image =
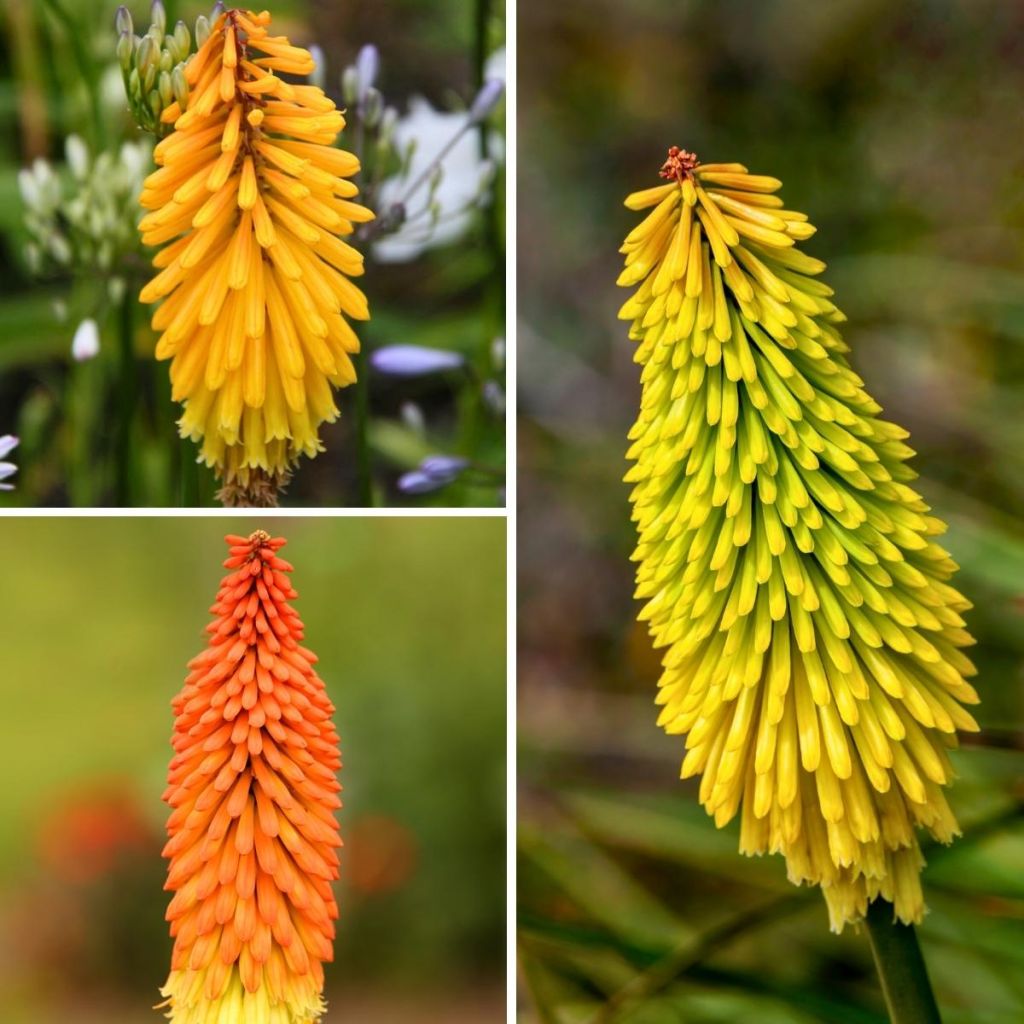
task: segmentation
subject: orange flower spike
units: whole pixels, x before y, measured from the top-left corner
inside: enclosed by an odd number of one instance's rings
[[[314,668],[316,656],[301,646],[304,626],[289,602],[297,596],[288,576],[293,567],[277,555],[285,541],[258,530],[248,538],[228,536],[227,570],[212,608],[208,647],[189,663],[190,674],[172,703],[175,719],[166,801],[172,809],[164,855],[169,861],[166,889],[175,893],[166,912],[174,942],[170,977],[162,991],[168,1018],[176,1024],[313,1024],[324,1014],[322,962],[331,959],[337,906],[330,886],[338,873],[337,847],[342,845],[333,811],[341,805],[336,774],[342,763],[332,719],[334,709]]]
[[[352,201],[359,191],[350,179],[359,169],[358,158],[332,145],[346,120],[319,87],[287,83],[279,74],[308,75],[315,69],[311,53],[269,33],[270,14],[231,9],[218,16],[206,41],[184,66],[190,96],[185,112],[173,102],[161,117],[175,128],[153,151],[157,169],[146,179],[139,201],[147,213],[139,224],[144,244],[159,248],[153,261],[158,272],[139,293],[142,303],[160,303],[150,322],[159,336],[156,358],[171,360],[172,397],[185,405],[179,432],[200,444],[200,457],[224,483],[224,503],[272,504],[301,456],[314,457],[322,448],[318,427],[338,417],[332,389],[353,384],[359,341],[349,322],[369,319],[367,298],[349,279],[363,274],[362,254],[342,239],[373,218],[372,212]]]

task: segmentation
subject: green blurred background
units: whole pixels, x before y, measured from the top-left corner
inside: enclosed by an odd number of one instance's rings
[[[335,704],[343,756],[342,873],[336,961],[327,973],[328,1020],[390,1024],[484,1024],[504,1020],[505,860],[505,519],[230,518],[3,519],[4,581],[0,593],[2,648],[0,745],[7,782],[0,790],[0,1019],[6,1024],[139,1024],[149,1021],[169,964],[162,834],[167,808],[161,803],[172,722],[169,701],[182,685],[188,660],[204,648],[208,610],[223,574],[224,533],[248,533],[259,527],[286,538],[308,646],[320,657],[319,671]]]
[[[627,293],[613,284],[621,266],[618,245],[638,219],[621,205],[627,192],[656,185],[667,146],[686,146],[707,161],[737,161],[783,180],[786,205],[807,212],[820,231],[803,248],[828,262],[856,368],[889,417],[910,429],[924,495],[951,527],[945,541],[962,567],[958,585],[977,605],[967,620],[976,637],[983,732],[958,754],[951,801],[966,833],[950,850],[930,851],[924,886],[932,911],[919,931],[947,1024],[1016,1024],[1024,1019],[1024,617],[1024,148],[1024,6],[987,0],[787,0],[766,4],[747,0],[519,1],[519,120],[519,309],[520,887],[521,1020],[533,1024],[704,1022],[884,1022],[884,1012],[864,935],[831,936],[821,895],[787,886],[781,859],[747,860],[737,854],[737,826],[718,833],[697,803],[695,782],[678,782],[683,743],[656,730],[653,700],[659,666],[635,617],[624,453],[640,390],[626,325],[615,316]]]
[[[91,150],[117,154],[122,142],[152,139],[131,124],[114,52],[116,0],[0,0],[0,434],[18,434],[16,492],[2,497],[2,505],[167,506],[215,504],[216,483],[210,470],[195,465],[196,445],[176,438],[180,406],[171,402],[167,363],[153,360],[155,337],[148,325],[152,309],[131,300],[151,274],[148,254],[133,242],[109,271],[94,265],[32,274],[26,256],[25,207],[18,190],[17,172],[42,157],[65,175],[65,137],[76,132]],[[495,339],[504,334],[504,181],[500,157],[505,130],[501,105],[479,131],[480,151],[499,155],[496,181],[460,238],[403,262],[370,262],[360,284],[369,297],[372,321],[357,328],[366,353],[385,345],[409,344],[453,350],[464,355],[468,371],[398,381],[365,368],[361,378],[368,385],[373,505],[494,506],[504,505],[504,412],[489,395],[504,388],[504,365],[493,356]],[[504,41],[504,0],[390,0],[386,3],[336,3],[331,0],[277,0],[269,6],[276,30],[300,46],[319,45],[325,57],[325,90],[341,106],[340,75],[365,43],[378,46],[381,70],[377,82],[386,102],[404,116],[412,98],[422,95],[439,111],[465,111],[484,78],[500,64]],[[357,477],[356,386],[337,393],[340,419],[320,432],[327,450],[313,460],[304,459],[282,504],[311,506],[366,505]],[[472,468],[437,493],[408,497],[395,487],[400,474],[435,452],[469,458]],[[69,354],[76,327],[87,316],[99,321],[100,356],[78,365]],[[198,14],[210,12],[211,2],[165,0],[169,27],[180,17],[191,30]],[[127,2],[140,36],[150,27],[150,0]],[[112,276],[127,282],[128,303],[107,293]],[[342,147],[355,148],[352,130],[340,136]],[[126,321],[130,340],[127,364],[122,339]],[[408,213],[426,206],[422,192]],[[128,210],[130,224],[142,211]]]

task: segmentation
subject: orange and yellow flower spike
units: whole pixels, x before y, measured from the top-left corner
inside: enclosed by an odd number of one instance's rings
[[[966,678],[975,668],[960,649],[973,643],[960,614],[971,606],[948,582],[957,566],[935,539],[946,529],[914,489],[905,430],[885,420],[849,363],[837,325],[845,319],[818,275],[825,265],[797,248],[815,232],[804,214],[784,207],[779,181],[736,164],[701,164],[693,154],[673,146],[660,173],[667,183],[628,196],[627,208],[647,212],[622,245],[626,265],[618,284],[638,288],[622,308],[642,371],[641,411],[630,435],[633,518],[637,527],[637,591],[655,646],[663,649],[659,726],[686,739],[682,777],[701,775],[699,798],[720,828],[739,814],[742,853],[783,853],[791,882],[821,886],[835,931],[864,917],[870,900],[885,898],[903,922],[919,921],[924,911],[918,829],[948,843],[959,831],[943,789],[954,777],[947,750],[957,745],[957,731],[979,728],[964,706],[979,699]]]
[[[257,530],[248,539],[229,535],[228,569],[213,607],[208,648],[189,663],[190,674],[173,703],[175,722],[166,802],[172,807],[164,856],[170,860],[166,888],[175,893],[166,913],[175,939],[170,976],[163,990],[168,1018],[175,1024],[312,1024],[324,1014],[322,962],[331,960],[337,906],[330,885],[337,875],[340,838],[333,810],[341,806],[336,773],[341,763],[337,736],[331,718],[334,709],[314,668],[316,656],[301,646],[303,623],[288,602],[297,596],[287,575],[293,567],[276,554],[286,541]]]
[[[172,397],[185,404],[180,433],[202,443],[200,457],[224,480],[226,500],[235,494],[255,504],[270,503],[299,457],[322,451],[317,428],[338,417],[331,386],[345,386],[356,380],[352,358],[360,344],[347,319],[368,320],[366,296],[348,279],[363,274],[363,257],[341,238],[374,215],[352,200],[359,190],[348,179],[359,170],[358,158],[331,145],[346,122],[319,87],[286,83],[276,72],[304,75],[315,69],[311,54],[268,32],[270,16],[232,9],[219,16],[208,39],[184,67],[189,93],[187,111],[172,102],[162,116],[175,130],[155,148],[158,169],[147,178],[140,201],[149,212],[139,224],[144,244],[161,247],[153,262],[160,272],[141,290],[142,302],[164,300],[151,319],[160,336],[156,357],[171,360]]]

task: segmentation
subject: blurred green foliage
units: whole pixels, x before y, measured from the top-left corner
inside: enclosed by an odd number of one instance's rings
[[[827,261],[855,367],[890,418],[910,429],[924,496],[951,526],[945,543],[962,566],[958,586],[977,604],[967,621],[975,637],[983,733],[954,757],[960,776],[950,795],[965,834],[952,848],[929,849],[924,889],[932,911],[918,931],[947,1024],[1010,1024],[1024,1019],[1024,818],[1024,472],[1024,245],[1024,160],[1020,146],[1024,84],[1024,8],[991,0],[853,0],[753,3],[748,0],[641,0],[627,5],[521,0],[519,88],[519,460],[520,958],[523,1024],[659,1024],[677,1021],[885,1022],[883,1007],[864,935],[831,936],[820,894],[788,886],[781,860],[739,857],[736,824],[719,833],[697,803],[696,782],[678,782],[683,743],[655,729],[657,663],[631,597],[633,532],[621,475],[640,386],[626,327],[615,316],[627,293],[613,284],[621,266],[618,245],[636,220],[621,204],[627,192],[654,185],[667,146],[683,145],[707,161],[735,161],[782,179],[787,206],[807,212],[820,232],[803,248]]]
[[[325,519],[5,519],[5,580],[0,597],[3,649],[1,742],[11,782],[0,791],[0,942],[6,951],[0,973],[0,1019],[9,1024],[91,1020],[90,1007],[112,1007],[104,1020],[147,1021],[169,961],[161,835],[167,810],[160,800],[170,749],[170,700],[182,685],[188,660],[204,648],[208,609],[223,573],[224,533],[249,533],[258,525],[285,537],[308,643],[334,703],[343,756],[342,871],[336,962],[328,968],[327,994],[339,1019],[379,1019],[358,1009],[360,993],[380,991],[395,1020],[407,995],[436,1010],[410,1008],[407,1020],[461,1019],[458,1008],[483,987],[490,996],[468,1020],[497,1019],[502,1012],[505,876],[505,564],[503,519]]]
[[[115,56],[114,0],[5,0],[0,6],[0,318],[0,433],[19,434],[17,489],[3,499],[6,506],[79,505],[179,506],[213,504],[217,486],[210,471],[195,464],[196,446],[176,438],[180,407],[171,402],[167,364],[154,361],[150,311],[133,300],[151,272],[142,252],[130,255],[113,275],[92,267],[36,278],[28,272],[17,171],[39,158],[62,164],[65,137],[76,132],[95,153],[141,136],[130,119]],[[359,329],[365,353],[386,344],[422,344],[464,353],[475,374],[410,383],[390,380],[364,367],[369,403],[373,503],[443,506],[500,506],[505,500],[496,482],[504,471],[504,415],[489,409],[480,392],[483,381],[505,376],[489,357],[493,340],[504,333],[504,182],[500,172],[490,203],[477,211],[466,237],[402,264],[371,263],[360,285],[368,292],[373,320]],[[479,86],[487,57],[504,45],[504,0],[445,1],[399,0],[383,5],[339,5],[323,0],[281,0],[270,7],[277,27],[298,45],[318,44],[326,59],[325,90],[340,104],[340,74],[362,45],[372,42],[380,49],[384,98],[403,112],[409,97],[420,94],[445,109],[467,108]],[[357,471],[356,387],[338,393],[340,419],[320,432],[327,451],[301,465],[283,503],[316,506],[360,505]],[[434,494],[409,498],[395,488],[399,475],[433,452],[463,456],[486,472],[468,475]],[[91,363],[75,364],[69,354],[75,327],[86,316],[99,321],[102,351]],[[189,0],[164,0],[170,26],[180,17],[191,25],[211,4]],[[149,24],[149,0],[127,3],[140,34]],[[112,275],[128,283],[125,300],[109,285]],[[503,136],[502,117],[495,115],[485,131]],[[401,416],[410,401],[419,407],[420,417]],[[341,144],[351,149],[357,141],[342,132]]]

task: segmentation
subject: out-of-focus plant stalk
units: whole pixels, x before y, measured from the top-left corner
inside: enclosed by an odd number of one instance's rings
[[[357,458],[357,490],[360,507],[372,507],[374,503],[372,473],[369,445],[369,390],[367,376],[369,372],[369,363],[367,349],[367,333],[364,326],[363,336],[361,340],[362,350],[354,359],[357,375],[355,403],[355,427]]]
[[[357,495],[359,507],[372,507],[374,503],[373,494],[372,468],[369,444],[369,336],[368,325],[364,323],[360,344],[360,351],[352,357],[356,373],[354,386],[356,469]],[[362,189],[370,202],[365,165],[366,139],[364,121],[364,88],[361,84],[353,142],[353,150],[360,163],[358,178]],[[368,261],[372,255],[372,248],[367,246],[366,253]]]
[[[914,927],[894,921],[893,905],[879,898],[869,904],[866,919],[867,929],[874,960],[888,1011],[892,1024],[942,1024]]]
[[[495,188],[481,210],[483,222],[484,244],[490,263],[489,272],[484,282],[483,329],[492,337],[503,330],[504,308],[504,255],[501,241]],[[479,96],[485,82],[487,60],[490,48],[490,27],[492,15],[492,0],[476,0],[474,7],[474,29],[473,58],[475,94]],[[459,448],[466,453],[475,452],[484,412],[484,402],[480,388],[465,389],[460,403],[462,427],[459,440]],[[480,157],[486,159],[489,154],[490,119],[484,116],[476,124]],[[487,337],[477,351],[477,370],[484,375],[487,369],[485,362],[489,348]]]
[[[99,71],[85,43],[86,34],[58,0],[43,0],[43,6],[49,10],[65,31],[76,64],[88,97],[90,121],[89,129],[86,134],[89,141],[96,150],[102,150],[106,135],[106,124],[102,113],[99,82]]]
[[[136,297],[135,283],[130,281],[119,304],[117,325],[119,350],[116,497],[119,505],[125,507],[132,505],[132,428],[137,396],[137,385],[134,346],[134,317]]]
[[[73,506],[92,507],[99,503],[109,477],[109,461],[104,457],[97,459],[96,451],[97,429],[101,402],[99,398],[104,389],[104,368],[99,360],[89,360],[76,365],[67,379],[63,393],[70,453],[67,489]]]
[[[22,137],[22,157],[24,163],[46,155],[49,135],[48,122],[49,118],[45,94],[45,84],[36,22],[32,5],[27,5],[18,0],[6,0],[5,6],[12,45],[11,49],[17,85],[17,100],[19,111],[19,126]]]

